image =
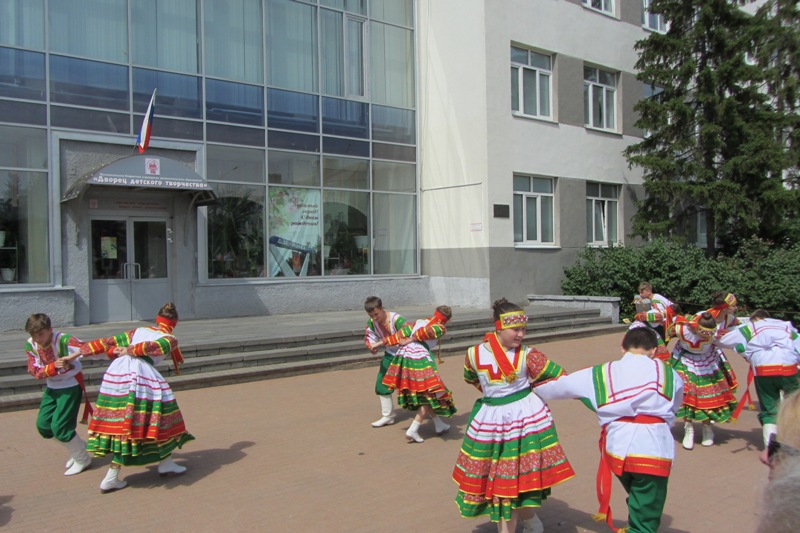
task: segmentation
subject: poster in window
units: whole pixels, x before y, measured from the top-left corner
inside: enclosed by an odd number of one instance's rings
[[[100,248],[101,258],[106,259],[117,259],[117,238],[113,236],[101,236]]]
[[[269,187],[269,277],[291,277],[314,276],[320,274],[319,258],[320,230],[320,190]]]

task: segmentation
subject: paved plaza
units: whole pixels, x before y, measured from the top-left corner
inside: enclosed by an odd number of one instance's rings
[[[160,478],[154,466],[122,469],[129,487],[103,496],[98,489],[111,458],[95,459],[91,469],[71,478],[62,475],[67,453],[57,442],[41,440],[34,427],[36,410],[0,413],[0,527],[7,532],[75,531],[164,531],[365,532],[494,532],[496,527],[486,519],[462,519],[454,502],[456,487],[450,477],[473,401],[480,393],[462,381],[463,358],[446,357],[439,370],[453,392],[459,411],[444,438],[436,437],[430,422],[422,426],[423,444],[408,444],[403,436],[412,418],[403,411],[394,425],[374,430],[369,423],[379,416],[379,403],[373,392],[377,366],[177,392],[189,430],[198,438],[174,454],[176,462],[189,468],[183,477]],[[717,445],[686,451],[679,446],[682,430],[675,426],[677,452],[661,531],[667,533],[753,532],[768,471],[758,462],[761,434],[755,412],[745,410],[739,422],[716,428]],[[597,509],[595,490],[599,430],[595,415],[576,400],[551,403],[561,442],[578,476],[557,487],[539,512],[548,533],[610,532],[590,518]],[[538,344],[542,351],[569,371],[619,357],[620,333]],[[618,527],[624,525],[627,514],[622,487],[615,481],[612,506]],[[740,381],[745,382],[747,368],[741,357],[730,357]]]

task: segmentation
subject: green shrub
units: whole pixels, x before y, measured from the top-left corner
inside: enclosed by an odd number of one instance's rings
[[[561,287],[564,295],[616,296],[620,298],[620,316],[631,318],[635,312],[633,303],[640,281],[651,281],[655,291],[680,304],[684,313],[694,313],[710,307],[711,293],[722,290],[735,293],[740,304],[740,315],[746,315],[756,308],[768,309],[775,318],[790,319],[800,318],[800,243],[788,249],[775,247],[763,241],[753,240],[746,242],[733,257],[707,258],[702,249],[693,245],[679,244],[657,239],[640,247],[616,246],[605,248],[588,248],[581,252],[574,266],[566,268]]]

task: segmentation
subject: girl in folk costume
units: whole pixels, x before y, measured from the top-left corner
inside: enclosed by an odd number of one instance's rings
[[[469,349],[465,360],[464,379],[484,393],[475,403],[452,477],[459,487],[456,501],[463,517],[488,515],[493,522],[497,522],[499,532],[514,532],[517,521],[521,519],[526,533],[541,532],[544,528],[534,512],[550,494],[551,487],[572,478],[575,474],[561,447],[549,409],[531,389],[531,384],[538,384],[562,375],[564,370],[536,349],[521,344],[526,332],[527,316],[522,309],[503,298],[493,303],[496,332],[486,333],[483,343]]]
[[[182,359],[177,340],[172,332],[178,321],[178,314],[173,303],[168,303],[159,310],[155,327],[142,327],[104,339],[89,342],[80,350],[83,356],[106,354],[113,360],[103,378],[93,417],[89,425],[88,451],[100,457],[113,453],[112,465],[99,487],[103,493],[126,487],[126,481],[118,479],[120,467],[158,463],[158,475],[180,474],[186,471],[186,467],[175,464],[171,457],[172,451],[195,438],[186,431],[183,417],[168,383],[155,368],[167,355],[171,355],[177,371]]]
[[[675,369],[684,381],[684,391],[683,404],[677,414],[678,419],[683,417],[685,430],[683,447],[690,450],[694,445],[694,429],[692,423],[696,421],[702,422],[702,446],[712,446],[714,437],[711,424],[729,421],[737,403],[732,389],[722,370],[714,342],[717,331],[717,325],[711,313],[705,312],[690,318],[680,317],[676,320],[675,331],[678,341],[667,363]]]
[[[450,417],[457,412],[451,391],[444,385],[431,352],[437,342],[446,332],[445,325],[452,315],[451,307],[445,306],[438,306],[432,318],[415,321],[409,337],[405,328],[397,333],[374,343],[372,347],[401,345],[381,382],[390,389],[398,391],[398,404],[404,409],[418,411],[410,427],[406,433],[406,438],[411,442],[423,443],[423,439],[419,435],[418,430],[426,415],[433,420],[437,436],[444,433],[451,428],[439,416]]]
[[[708,310],[714,318],[717,325],[717,338],[721,337],[731,329],[741,325],[736,315],[737,305],[737,299],[732,293],[728,293],[724,291],[718,291],[712,294],[712,308]],[[737,377],[721,348],[715,344],[714,349],[719,361],[720,368],[728,383],[731,389],[735,391],[738,386]]]
[[[748,376],[748,390],[750,382],[754,381],[760,407],[758,418],[762,426],[764,444],[766,449],[772,435],[777,433],[777,416],[782,394],[786,396],[800,387],[798,383],[798,363],[800,363],[800,335],[791,323],[771,318],[767,310],[759,309],[751,314],[749,323],[740,326],[725,334],[718,341],[721,346],[733,349],[747,360],[751,367]],[[738,417],[738,411],[748,403],[749,389],[741,401],[734,418]]]

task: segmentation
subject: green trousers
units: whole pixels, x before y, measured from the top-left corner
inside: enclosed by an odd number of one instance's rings
[[[625,473],[621,476],[617,476],[628,494],[627,502],[628,506],[628,533],[656,533],[659,527],[667,494],[668,477],[662,477],[645,474]]]
[[[40,435],[46,439],[53,438],[61,442],[69,442],[74,438],[78,415],[82,400],[82,391],[79,385],[62,389],[45,388],[36,422],[37,429]]]
[[[798,383],[798,374],[791,376],[755,376],[754,381],[756,392],[760,406],[760,410],[758,418],[761,424],[775,424],[777,421],[777,414],[780,401],[780,394],[782,390],[786,396],[787,395],[800,387],[800,383]]]

